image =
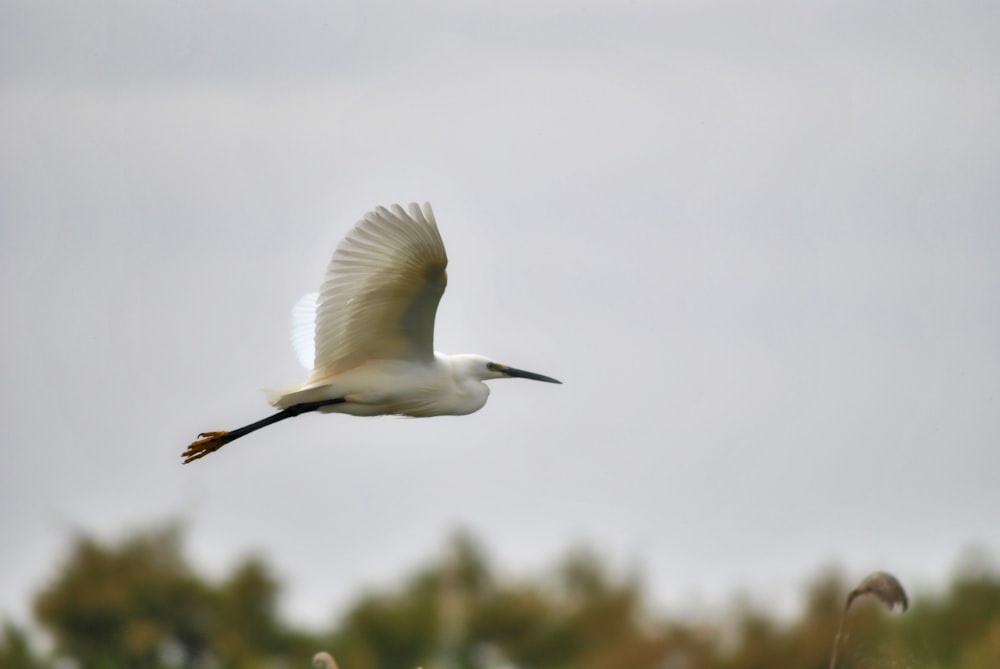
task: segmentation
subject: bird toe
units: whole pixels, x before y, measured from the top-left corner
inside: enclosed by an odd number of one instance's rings
[[[213,431],[211,432],[204,432],[199,434],[199,439],[191,443],[182,455],[186,464],[201,458],[217,450],[230,441],[226,436],[229,433],[225,431]]]

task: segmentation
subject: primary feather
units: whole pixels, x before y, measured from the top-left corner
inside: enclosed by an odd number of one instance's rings
[[[428,363],[434,360],[433,332],[436,309],[446,286],[447,255],[430,206],[411,204],[408,211],[396,204],[390,209],[380,207],[364,216],[340,243],[333,256],[320,291],[316,310],[315,357],[311,382],[338,374],[371,360],[400,360]]]
[[[298,360],[307,371],[313,370],[315,363],[315,346],[316,316],[319,294],[315,292],[303,295],[293,308],[292,317],[291,338],[293,349]]]

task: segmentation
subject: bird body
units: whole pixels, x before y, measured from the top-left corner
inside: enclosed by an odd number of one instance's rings
[[[430,206],[411,204],[406,211],[397,204],[390,209],[380,207],[364,216],[337,246],[319,292],[305,296],[293,310],[292,343],[301,362],[312,371],[303,384],[272,394],[271,403],[280,412],[234,431],[204,432],[184,453],[185,463],[199,459],[238,438],[279,421],[307,412],[340,413],[356,416],[398,415],[416,417],[470,414],[484,407],[490,393],[485,380],[518,377],[560,384],[556,379],[507,366],[477,354],[446,355],[433,350],[435,313],[446,286],[447,256]]]
[[[320,412],[341,413],[358,416],[398,415],[416,417],[470,414],[484,407],[489,395],[489,388],[483,381],[489,378],[502,378],[503,374],[488,369],[489,359],[471,354],[449,355],[437,353],[430,364],[418,363],[408,360],[370,360],[352,369],[330,377],[307,381],[301,386],[281,391],[272,398],[272,405],[282,410],[295,405],[343,397],[347,401],[320,408]]]

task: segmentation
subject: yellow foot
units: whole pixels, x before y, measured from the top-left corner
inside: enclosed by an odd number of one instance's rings
[[[233,439],[228,438],[229,433],[225,431],[215,431],[198,434],[201,438],[191,443],[187,449],[181,456],[185,458],[184,465],[201,458],[217,450]]]

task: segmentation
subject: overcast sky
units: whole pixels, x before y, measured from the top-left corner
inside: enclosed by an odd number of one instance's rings
[[[638,564],[662,611],[723,602],[738,589],[784,603],[822,566],[840,565],[851,578],[887,568],[913,588],[941,584],[970,545],[1000,553],[1000,4],[993,2],[463,2],[29,1],[0,3],[0,419],[4,464],[0,469],[0,614],[28,618],[30,596],[46,583],[76,528],[107,538],[177,516],[188,521],[188,550],[200,566],[220,575],[247,551],[261,552],[288,584],[284,606],[295,621],[324,625],[359,592],[434,556],[453,527],[471,528],[508,573],[530,573],[554,562],[574,543],[587,542],[623,568]],[[332,249],[353,223],[375,205],[430,200],[450,256],[449,283],[437,321],[438,350],[479,353],[564,380],[563,387],[514,380],[493,382],[490,403],[476,415],[422,420],[308,415],[253,435],[204,460],[182,467],[179,454],[201,430],[235,428],[269,414],[265,390],[297,383],[302,376],[288,340],[289,311],[298,297],[317,288]]]

